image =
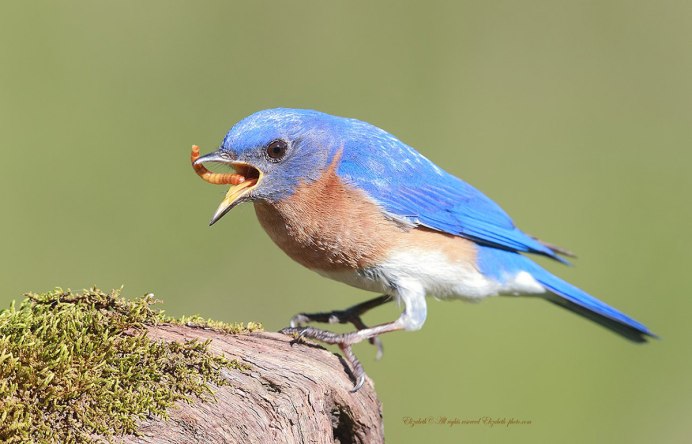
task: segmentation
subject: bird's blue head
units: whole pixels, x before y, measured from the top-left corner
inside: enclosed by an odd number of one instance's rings
[[[343,134],[339,127],[347,125],[350,120],[311,110],[276,108],[257,112],[242,120],[232,127],[225,137],[219,149],[196,160],[195,165],[212,162],[229,165],[245,179],[241,184],[232,185],[211,221],[212,225],[239,203],[257,200],[276,202],[292,194],[299,183],[317,180],[337,152],[342,143],[340,138]]]

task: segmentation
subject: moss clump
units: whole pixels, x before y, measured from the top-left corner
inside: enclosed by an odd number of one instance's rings
[[[145,326],[164,322],[187,323],[194,319],[195,326],[239,333],[259,328],[253,323],[249,329],[239,324],[232,325],[191,318],[177,320],[163,316],[163,312],[150,308],[157,301],[148,296],[130,301],[120,298],[118,290],[108,294],[93,288],[80,294],[58,290],[43,294],[28,294],[18,309],[14,305],[0,313],[0,442],[92,442],[97,434],[105,437],[136,432],[137,420],[154,415],[165,417],[167,408],[180,399],[190,403],[195,397],[204,399],[213,397],[210,385],[226,385],[219,372],[224,368],[247,369],[241,363],[208,353],[208,342],[189,341],[182,343],[157,342],[148,338]]]

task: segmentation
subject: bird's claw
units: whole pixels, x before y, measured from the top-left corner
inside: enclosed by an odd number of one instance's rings
[[[340,345],[344,344],[351,345],[360,341],[363,340],[353,333],[348,333],[340,334],[312,327],[288,327],[279,331],[280,333],[290,335],[295,335],[298,340],[305,338],[315,339],[330,345]]]
[[[295,328],[302,327],[304,323],[305,324],[311,322],[311,318],[309,317],[310,315],[302,313],[300,313],[293,316],[290,321],[289,324],[291,328]]]
[[[349,312],[348,310],[342,310],[336,311],[337,310],[331,312],[311,313],[301,313],[297,314],[290,319],[290,327],[300,327],[304,324],[314,322],[334,324],[339,323],[344,324],[350,322],[355,324],[355,322],[362,322],[359,316]]]
[[[363,372],[359,377],[358,375],[357,381],[353,388],[350,391],[350,393],[354,393],[358,391],[364,384],[366,376]]]
[[[341,350],[344,357],[349,364],[355,383],[354,387],[349,391],[353,393],[357,392],[364,384],[366,377],[364,370],[360,362],[352,351],[352,344],[359,342],[363,339],[357,335],[357,332],[341,334],[336,333],[311,327],[288,327],[279,331],[279,333],[296,336],[290,341],[291,345],[300,342],[305,338],[309,338],[318,340],[327,344],[338,345]]]
[[[359,330],[367,328],[367,326],[362,320],[360,316],[363,310],[357,305],[348,309],[342,310],[336,310],[331,312],[311,313],[299,313],[292,317],[289,324],[291,328],[303,328],[304,324],[314,322],[334,324],[342,324],[351,323],[355,328]],[[376,347],[376,360],[380,360],[383,356],[384,351],[382,342],[379,337],[371,337],[367,341]]]
[[[369,343],[375,346],[376,348],[376,354],[375,359],[378,361],[382,359],[384,351],[383,349],[383,345],[381,339],[378,337],[374,337],[369,339]]]

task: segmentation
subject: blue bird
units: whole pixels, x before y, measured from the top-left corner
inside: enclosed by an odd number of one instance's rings
[[[450,174],[389,133],[363,121],[307,110],[278,108],[258,112],[233,125],[217,151],[192,160],[198,174],[214,183],[233,183],[209,224],[213,224],[239,203],[252,201],[260,224],[276,244],[295,261],[323,276],[383,295],[341,311],[296,315],[282,332],[338,345],[351,365],[357,391],[365,381],[365,372],[350,346],[366,339],[377,346],[379,358],[382,351],[379,335],[392,331],[421,329],[427,317],[426,294],[442,299],[478,300],[495,295],[536,295],[596,322],[630,340],[641,343],[654,335],[642,324],[546,271],[525,254],[541,255],[565,263],[569,252],[522,232],[498,205],[466,182]],[[367,328],[361,318],[364,312],[392,300],[400,301],[404,312],[392,322]],[[352,323],[357,330],[342,335],[304,325],[310,322]],[[234,170],[232,180],[209,180],[210,176],[224,176],[207,171],[203,163],[222,163]]]

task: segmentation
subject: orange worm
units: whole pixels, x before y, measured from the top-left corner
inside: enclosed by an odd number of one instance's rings
[[[245,178],[243,175],[235,173],[214,173],[210,171],[202,164],[196,165],[194,163],[200,156],[200,148],[196,145],[192,145],[191,160],[193,168],[200,177],[207,182],[214,184],[227,184],[238,185],[244,182]]]

